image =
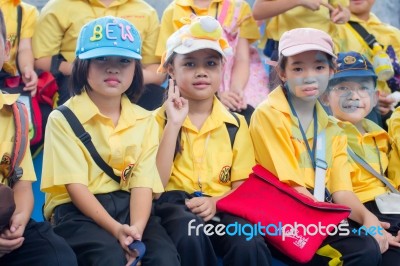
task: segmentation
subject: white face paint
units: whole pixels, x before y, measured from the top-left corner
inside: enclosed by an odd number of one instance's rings
[[[293,56],[289,57],[285,69],[286,86],[292,96],[307,101],[316,101],[321,94],[326,90],[329,82],[331,71],[326,54],[318,51],[309,51]]]

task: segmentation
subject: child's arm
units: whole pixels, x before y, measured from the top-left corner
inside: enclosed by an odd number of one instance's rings
[[[152,189],[148,188],[131,188],[130,207],[130,216],[131,226],[134,226],[137,230],[141,238],[142,235],[147,223],[148,219],[150,215],[152,203]]]
[[[24,91],[31,91],[31,95],[33,96],[36,94],[38,78],[36,73],[34,70],[34,59],[33,55],[31,42],[31,38],[24,38],[20,40],[18,48],[18,65],[20,69],[21,73],[20,74],[25,85]]]
[[[246,108],[247,104],[243,99],[243,93],[249,78],[250,69],[250,49],[248,40],[240,37],[236,46],[234,64],[232,70],[231,77],[230,90],[236,94],[241,98],[241,102],[237,109]]]
[[[321,4],[321,0],[278,0],[274,1],[268,0],[256,0],[253,6],[253,15],[256,20],[268,19],[281,14],[296,7],[301,6],[309,9],[314,11],[319,9]]]
[[[338,191],[334,193],[333,192],[332,197],[335,203],[341,204],[350,207],[352,211],[349,217],[352,220],[368,228],[373,227],[377,228],[382,227],[380,222],[375,215],[374,215],[369,211],[364,206],[353,192],[349,191]],[[388,237],[386,231],[383,230],[381,235],[378,233],[373,236],[377,241],[380,247],[381,253],[383,253],[388,249],[389,245]]]
[[[123,243],[126,245],[130,244],[130,242],[127,244],[127,238],[131,237],[135,239],[139,238],[138,232],[132,229],[130,226],[121,224],[111,217],[108,213],[86,186],[82,184],[74,183],[72,184],[67,184],[66,188],[71,199],[74,205],[86,216],[92,219],[101,227],[117,238],[123,247]],[[125,245],[125,249],[127,248]]]
[[[147,64],[149,65],[144,65],[143,68],[144,84],[155,84],[160,85],[165,81],[166,77],[166,75],[165,74],[157,73],[157,70],[159,66],[159,64]]]
[[[188,113],[188,101],[180,96],[179,87],[174,85],[174,82],[171,78],[169,81],[168,97],[164,104],[166,109],[167,120],[160,143],[156,159],[157,168],[158,170],[164,187],[167,185],[169,180],[174,157],[174,153],[176,146],[176,141],[181,127]]]

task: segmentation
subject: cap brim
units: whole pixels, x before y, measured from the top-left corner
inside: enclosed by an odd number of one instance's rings
[[[141,55],[130,50],[124,49],[126,48],[114,47],[101,47],[93,49],[92,49],[86,52],[80,53],[77,58],[83,59],[87,59],[106,56],[119,56],[129,58],[138,59],[142,59]]]
[[[303,52],[310,51],[321,51],[326,53],[334,57],[334,58],[338,57],[330,50],[326,49],[323,47],[319,45],[311,44],[302,44],[300,45],[292,46],[284,49],[284,50],[281,51],[281,54],[287,57],[289,56],[293,56]]]
[[[365,69],[360,69],[358,70],[348,70],[340,72],[335,73],[332,79],[346,78],[349,77],[370,77],[376,79],[377,79],[377,76],[373,73],[371,71],[363,70]]]
[[[194,40],[190,45],[186,45],[182,44],[174,49],[173,52],[177,53],[178,54],[187,54],[198,50],[207,49],[211,49],[216,51],[221,54],[224,59],[225,55],[220,45],[216,41],[206,40]]]

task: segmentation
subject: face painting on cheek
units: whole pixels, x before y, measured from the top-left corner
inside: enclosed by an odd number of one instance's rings
[[[358,109],[362,108],[366,108],[370,109],[366,111],[369,113],[373,107],[371,103],[374,101],[373,96],[374,98],[373,93],[369,93],[364,97],[360,99],[357,97],[353,97],[354,91],[350,91],[341,95],[339,99],[339,107],[342,112],[347,113],[353,113],[357,111]]]
[[[288,79],[285,85],[289,92],[294,96],[299,98],[310,97],[314,98],[315,97],[319,97],[326,89],[328,85],[329,80],[329,76],[321,74],[321,75],[310,76],[306,77],[300,77]]]

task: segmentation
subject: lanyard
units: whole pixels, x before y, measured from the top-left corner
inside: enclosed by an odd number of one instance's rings
[[[373,138],[375,145],[376,153],[377,151],[378,160],[380,168],[380,173],[383,177],[384,175],[381,159],[380,154],[380,152],[378,146],[376,142],[375,138]]]
[[[312,150],[310,147],[307,138],[295,109],[290,99],[290,92],[287,92],[287,97],[290,108],[294,116],[297,118],[300,130],[303,140],[305,143],[312,165],[315,170],[316,166],[315,157],[315,153],[317,138],[317,117],[316,106],[314,106],[313,115],[314,126],[313,139],[313,145]]]
[[[193,167],[194,172],[196,169],[201,167],[204,161],[208,145],[211,133],[212,132],[209,132],[205,141],[205,143],[202,155],[200,159],[201,160],[197,160],[194,155],[194,148],[190,139],[189,136],[188,132],[186,128],[184,128],[184,130],[189,146],[191,150],[192,159]],[[203,189],[202,191],[201,174],[201,169],[198,169],[197,180],[200,191],[198,192],[196,192],[200,195],[202,195]],[[198,167],[194,166],[197,164]]]
[[[217,3],[215,17],[216,21],[218,19],[218,15],[219,3]],[[195,11],[191,5],[190,8],[193,14],[197,16],[196,12]]]

